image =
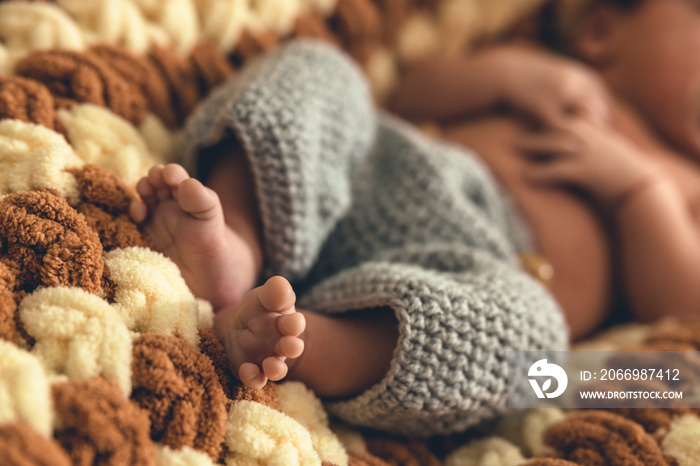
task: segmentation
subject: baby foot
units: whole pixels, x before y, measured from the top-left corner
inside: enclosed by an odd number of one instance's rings
[[[256,274],[250,245],[226,225],[220,200],[216,193],[188,175],[182,165],[170,164],[165,166],[159,165],[152,167],[147,176],[138,181],[137,190],[142,200],[134,203],[130,206],[131,217],[138,223],[144,223],[144,230],[152,239],[156,248],[177,264],[187,284],[196,296],[209,300],[215,308],[240,302],[245,293],[255,285]]]
[[[261,389],[268,380],[276,381],[285,377],[288,370],[286,359],[299,357],[304,349],[304,343],[299,336],[305,329],[305,316],[294,309],[295,295],[289,282],[281,276],[276,276],[269,279],[265,284],[250,291],[238,306],[230,306],[219,311],[215,316],[215,328],[226,350],[230,367],[232,371],[245,386],[255,389]]]

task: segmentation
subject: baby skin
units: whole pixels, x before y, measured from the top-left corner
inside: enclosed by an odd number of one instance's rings
[[[167,166],[155,165],[136,186],[142,201],[131,205],[131,215],[138,222],[148,221],[143,227],[158,249],[178,265],[185,280],[196,295],[209,298],[217,308],[227,303],[239,304],[225,307],[216,315],[217,320],[225,319],[233,323],[227,329],[229,334],[221,335],[233,367],[239,367],[238,375],[242,383],[252,388],[262,388],[267,380],[281,380],[287,373],[286,358],[295,358],[301,355],[304,345],[299,336],[305,328],[305,317],[294,310],[295,296],[290,284],[282,277],[273,277],[264,284],[249,291],[241,300],[232,284],[250,280],[241,275],[249,274],[240,258],[247,246],[244,240],[225,224],[222,207],[217,194],[197,180],[189,177],[185,169],[178,165],[172,164]]]
[[[260,286],[254,287],[262,265],[260,255],[261,241],[254,231],[257,220],[249,215],[255,209],[241,208],[238,199],[250,197],[248,193],[222,205],[222,199],[216,191],[189,176],[181,165],[155,165],[137,184],[137,191],[141,198],[130,206],[131,216],[152,239],[156,248],[178,265],[186,282],[194,294],[211,302],[215,309],[215,329],[226,351],[231,371],[247,387],[260,390],[269,380],[277,381],[286,377],[303,382],[321,396],[343,397],[359,393],[380,380],[388,369],[397,336],[395,321],[390,311],[377,310],[369,315],[335,318],[295,308],[296,296],[289,282],[281,276],[273,276]],[[216,176],[231,176],[221,185],[221,189],[247,189],[244,177],[238,184],[234,179],[241,176],[240,158],[224,160],[211,179],[213,186],[217,186]]]

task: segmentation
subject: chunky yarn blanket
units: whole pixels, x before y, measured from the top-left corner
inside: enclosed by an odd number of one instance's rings
[[[338,465],[700,465],[700,417],[689,409],[585,410],[535,410],[456,436],[420,440],[393,437],[331,422],[317,396],[297,382],[271,383],[260,392],[244,388],[229,374],[223,350],[212,331],[212,307],[192,296],[174,263],[159,253],[126,214],[136,182],[153,163],[169,161],[180,140],[180,126],[198,102],[251,58],[295,37],[316,37],[341,46],[365,68],[379,104],[391,89],[406,62],[429,53],[462,53],[475,37],[495,32],[536,1],[494,0],[58,0],[50,2],[0,1],[0,465],[211,465],[215,464]],[[700,326],[665,323],[647,327],[628,326],[603,334],[585,348],[700,349]]]

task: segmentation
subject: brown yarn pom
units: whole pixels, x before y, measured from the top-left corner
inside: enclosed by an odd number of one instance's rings
[[[15,276],[11,269],[4,263],[0,260],[0,338],[15,344],[18,344],[18,333],[16,320],[17,318],[16,313],[17,305],[13,297],[13,291],[15,287]]]
[[[691,413],[698,415],[700,413],[700,409],[682,408],[616,408],[609,411],[619,415],[637,423],[642,426],[647,433],[663,436],[667,433],[673,419],[676,417]]]
[[[137,198],[134,194],[115,173],[103,167],[89,164],[73,172],[78,183],[81,194],[81,203],[77,206],[76,210],[85,217],[86,222],[98,235],[105,251],[109,251],[116,248],[137,247],[153,247],[152,241],[140,231],[129,215],[128,211],[131,202]]]
[[[92,164],[87,164],[80,169],[72,171],[75,177],[79,187],[83,201],[93,204],[112,214],[117,214],[127,212],[131,202],[137,199],[136,194],[124,184],[120,177],[107,168]]]
[[[224,437],[227,419],[226,402],[224,393],[211,362],[207,357],[195,351],[193,347],[180,338],[154,334],[144,334],[134,343],[133,376],[135,388],[131,398],[150,414],[151,426],[151,438],[175,449],[189,446],[207,453],[213,460],[218,459]]]
[[[10,118],[41,125],[55,130],[57,122],[53,95],[44,85],[36,81],[16,76],[0,76],[0,119]]]
[[[148,109],[162,120],[165,125],[172,128],[177,124],[177,118],[170,97],[170,92],[167,81],[151,62],[145,58],[134,54],[124,47],[102,44],[90,48],[91,52],[105,61],[125,80],[132,84],[133,88],[139,91],[147,103]]]
[[[87,52],[79,52],[58,49],[54,50],[34,52],[17,62],[15,66],[15,73],[43,83],[52,93],[58,108],[68,108],[77,103],[90,103],[106,107],[116,114],[133,123],[140,123],[146,115],[147,107],[145,99],[140,90],[127,81],[106,62],[93,53]]]
[[[71,466],[72,462],[68,456],[54,440],[48,439],[35,431],[27,424],[19,422],[19,423],[0,425],[0,452],[2,452],[2,466]]]
[[[372,454],[380,458],[384,461],[393,466],[441,466],[440,460],[431,453],[425,444],[417,441],[399,441],[387,438],[379,437],[365,438],[368,451]]]
[[[354,452],[350,452],[348,455],[348,466],[391,466],[390,464],[379,458],[368,453]]]
[[[238,384],[234,378],[229,369],[225,351],[214,330],[212,329],[204,329],[199,331],[200,342],[199,347],[201,353],[209,358],[222,388],[227,399],[226,410],[228,411],[233,400],[234,392],[234,387]]]
[[[23,192],[8,194],[0,203],[0,241],[3,260],[12,270],[15,276],[15,301],[34,290],[39,286],[75,286],[95,294],[100,294],[103,269],[102,248],[97,234],[89,227],[85,221],[54,189],[43,189],[36,191]]]
[[[83,381],[74,381],[52,386],[55,407],[60,426],[55,433],[56,438],[70,454],[74,465],[115,465],[132,465],[145,466],[155,465],[156,459],[155,447],[148,434],[149,430],[148,416],[133,403],[126,399],[117,384],[100,378]]]
[[[209,42],[199,42],[193,48],[190,54],[190,60],[198,78],[197,80],[198,84],[199,94],[203,96],[207,95],[212,88],[220,84],[230,78],[234,73],[233,67],[226,59],[223,53],[213,44]]]
[[[82,203],[77,207],[77,211],[85,217],[87,223],[100,237],[104,250],[107,252],[117,248],[134,247],[152,247],[152,241],[141,233],[138,228],[126,213],[115,215],[108,212],[93,204],[87,203]]]
[[[241,66],[247,62],[260,55],[276,48],[279,44],[279,39],[276,33],[270,31],[258,32],[254,33],[245,29],[231,55],[231,59],[236,66]]]
[[[318,14],[310,12],[300,15],[295,21],[293,32],[293,36],[296,38],[306,38],[323,40],[334,45],[339,45],[338,40],[327,26],[325,18]]]
[[[199,334],[200,341],[199,348],[201,353],[209,358],[223,390],[226,398],[225,410],[228,413],[233,402],[233,388],[237,382],[233,377],[228,368],[228,364],[224,350],[213,329],[200,329]],[[224,464],[229,451],[224,440],[219,456],[218,462]]]
[[[360,63],[366,63],[372,52],[380,43],[382,27],[381,16],[377,7],[369,0],[339,0],[335,12],[330,21],[331,30],[338,35],[344,48]]]
[[[159,46],[154,46],[150,51],[149,59],[158,71],[168,87],[171,105],[175,112],[176,120],[177,124],[181,124],[196,104],[200,97],[197,86],[197,74],[191,62],[187,59],[177,54],[174,50]]]
[[[640,425],[610,412],[594,410],[576,413],[549,427],[544,434],[544,442],[559,451],[563,459],[589,465],[622,464],[653,466],[664,466],[668,464],[653,437],[646,433]]]

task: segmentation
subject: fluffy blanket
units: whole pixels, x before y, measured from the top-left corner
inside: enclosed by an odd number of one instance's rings
[[[458,465],[633,465],[691,465],[700,463],[700,420],[693,410],[667,409],[579,411],[535,410],[453,437],[422,440],[396,438],[331,423],[318,398],[300,383],[270,384],[258,393],[240,386],[229,374],[222,347],[212,332],[212,310],[207,303],[194,299],[173,262],[157,252],[126,214],[136,181],[152,163],[170,160],[184,119],[211,88],[231,77],[244,62],[292,37],[317,37],[340,45],[364,66],[380,103],[407,62],[428,53],[461,53],[476,36],[498,30],[533,1],[451,0],[59,0],[52,2],[5,1],[0,3],[0,457],[2,465],[211,465],[215,464]],[[700,349],[700,327],[663,323],[647,327],[630,326],[603,334],[585,348],[647,347],[657,349]]]

